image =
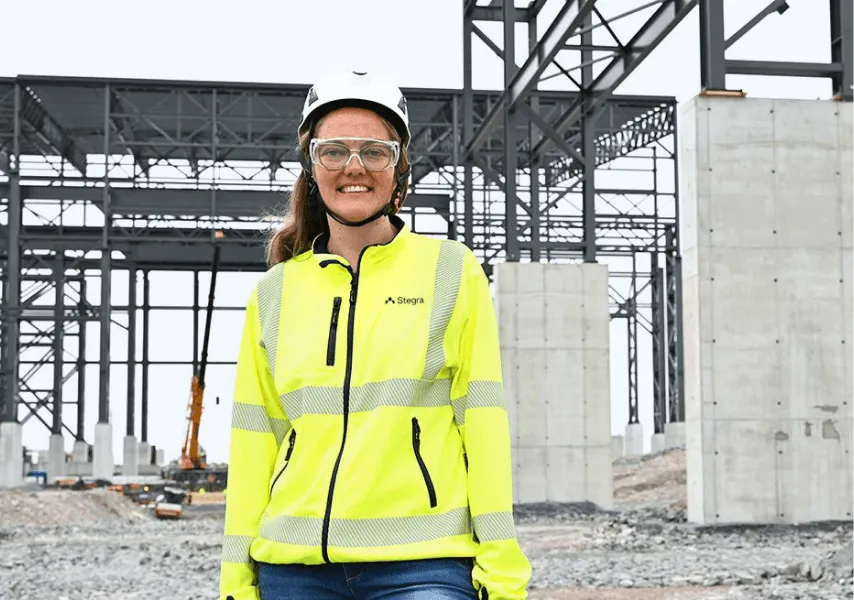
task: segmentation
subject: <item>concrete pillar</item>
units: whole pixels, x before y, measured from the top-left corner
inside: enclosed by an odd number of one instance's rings
[[[683,265],[684,345],[688,519],[697,523],[797,523],[852,519],[852,290],[852,178],[854,117],[851,103],[827,101],[697,97],[682,108],[680,144]]]
[[[52,434],[49,440],[49,444],[47,466],[47,483],[52,484],[56,478],[62,477],[67,474],[66,458],[64,442],[64,437],[60,434]]]
[[[672,422],[665,424],[665,445],[666,449],[685,448],[685,426],[684,422]]]
[[[139,465],[148,465],[153,464],[151,453],[151,445],[147,442],[139,442],[138,447],[138,455]]]
[[[611,441],[612,459],[617,460],[623,457],[624,453],[624,441],[623,436],[613,436],[612,434]]]
[[[608,287],[607,266],[599,264],[540,264],[503,263],[496,266],[496,300],[506,399],[510,421],[514,467],[514,496],[517,502],[545,502],[590,501],[604,508],[613,507],[613,492],[610,423],[610,381]]]
[[[666,448],[666,442],[664,433],[657,434],[653,434],[651,437],[650,448],[650,453],[654,454],[663,452]]]
[[[95,428],[95,437],[93,459],[93,476],[97,479],[111,480],[114,475],[114,460],[113,455],[112,424],[108,423],[96,423]]]
[[[22,486],[24,481],[23,473],[24,465],[23,456],[22,425],[14,422],[0,422],[0,488],[12,488]]]
[[[134,436],[126,436],[123,440],[123,452],[122,475],[129,476],[135,476],[139,475],[139,455],[138,442]]]
[[[627,424],[625,431],[624,448],[624,457],[638,457],[644,455],[644,444],[643,429],[640,423],[634,424]]]
[[[162,449],[157,449],[156,452],[156,462],[157,466],[164,466],[166,462],[165,459],[165,451]]]
[[[88,452],[89,450],[89,445],[84,441],[75,440],[72,450],[72,463],[82,464],[89,462]]]

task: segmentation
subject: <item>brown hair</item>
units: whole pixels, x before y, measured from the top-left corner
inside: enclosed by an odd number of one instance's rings
[[[284,223],[273,231],[267,245],[267,263],[269,267],[292,258],[310,249],[312,243],[318,235],[328,233],[328,223],[325,211],[320,204],[310,202],[308,195],[308,181],[305,171],[301,170],[296,180],[284,218]],[[322,117],[299,136],[299,151],[307,159],[309,143],[314,132],[322,121]],[[402,146],[396,177],[409,168],[407,149]],[[395,141],[401,141],[400,135],[388,120],[380,117]],[[401,187],[399,207],[403,205],[408,189],[408,181],[404,181]]]

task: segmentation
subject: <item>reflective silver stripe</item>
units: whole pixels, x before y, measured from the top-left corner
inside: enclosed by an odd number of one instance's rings
[[[274,418],[270,418],[264,406],[239,402],[234,402],[232,414],[232,428],[247,431],[263,433],[272,433],[275,437],[277,445],[280,445],[286,433],[290,428],[290,424],[288,420]]]
[[[257,289],[258,307],[262,336],[261,345],[266,349],[271,373],[275,380],[275,373],[280,313],[283,288],[284,263],[280,263],[272,268],[260,279]]]
[[[472,531],[468,508],[461,507],[442,514],[401,517],[354,519],[332,519],[330,523],[329,536],[329,545],[335,547],[381,547],[429,541],[457,535],[470,535]],[[260,536],[268,540],[281,543],[308,546],[320,545],[323,519],[319,517],[301,517],[281,516],[262,524]]]
[[[515,523],[512,513],[508,511],[487,513],[473,517],[474,530],[477,537],[480,542],[485,542],[512,539],[516,537]]]
[[[383,406],[414,407],[440,407],[449,405],[451,380],[447,379],[429,381],[413,379],[394,379],[381,382],[373,382],[351,388],[349,413],[370,411]],[[305,387],[280,396],[286,414],[292,421],[304,415],[311,414],[341,415],[343,410],[342,387]]]
[[[230,563],[249,564],[251,561],[249,551],[251,545],[255,538],[251,536],[225,535],[223,539],[223,543],[221,555],[222,562]]]
[[[445,363],[443,343],[448,324],[456,304],[458,294],[461,283],[465,248],[462,244],[454,242],[442,242],[435,272],[433,301],[429,327],[429,334],[424,373],[423,378],[429,380],[435,379]]]
[[[491,407],[504,408],[503,385],[496,381],[470,381],[468,387],[468,394],[460,398],[453,401],[454,414],[455,420],[458,426],[464,425],[465,421],[465,411],[472,408]]]

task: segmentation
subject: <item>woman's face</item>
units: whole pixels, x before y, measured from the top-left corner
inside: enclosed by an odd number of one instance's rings
[[[367,171],[356,155],[352,155],[343,170],[330,170],[319,164],[313,164],[313,174],[324,202],[332,212],[349,221],[358,221],[372,216],[388,202],[395,187],[396,167],[375,171]],[[323,139],[342,138],[366,138],[392,141],[389,129],[377,114],[367,109],[347,107],[332,111],[323,118],[316,129],[314,137]],[[357,140],[342,140],[343,144],[357,151],[363,143]],[[336,155],[344,156],[339,149]]]

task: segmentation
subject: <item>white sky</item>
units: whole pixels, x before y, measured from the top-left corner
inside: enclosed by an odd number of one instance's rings
[[[18,74],[291,83],[309,83],[331,67],[364,67],[386,71],[405,87],[462,87],[462,0],[314,0],[300,3],[244,0],[238,4],[217,0],[150,0],[145,3],[117,3],[104,0],[62,1],[0,0],[0,13],[5,49],[0,55],[0,77]],[[773,14],[729,50],[728,58],[791,61],[829,62],[828,2],[816,0],[790,0],[791,9],[782,16]],[[681,104],[699,92],[698,13],[696,9],[617,91],[624,94],[675,96]],[[190,367],[151,367],[149,441],[165,449],[168,458],[177,457],[183,438],[190,377]],[[226,461],[234,368],[211,366],[201,437],[212,461]],[[151,359],[190,360],[192,345],[190,313],[152,313]],[[728,87],[745,90],[749,96],[788,98],[828,98],[831,84],[824,80],[741,77],[729,77]],[[612,431],[621,434],[627,419],[624,324],[614,324],[612,375]],[[216,312],[210,349],[210,360],[234,360],[242,317],[240,312]],[[153,273],[152,304],[191,304],[193,278],[188,274]],[[502,88],[502,63],[480,40],[473,40],[475,88]],[[126,378],[124,367],[113,369],[111,390],[115,460],[121,462],[125,424]],[[217,295],[218,305],[242,305],[256,276],[221,273]],[[728,36],[767,4],[767,0],[725,0]],[[641,415],[646,434],[652,431],[651,385],[648,350],[641,348]],[[91,443],[97,412],[98,366],[88,369],[86,436]],[[31,448],[47,448],[48,431],[32,421],[24,428],[24,443]],[[641,0],[602,0],[596,5],[608,17],[640,5]],[[127,303],[127,280],[122,272],[114,277],[114,303]],[[126,357],[126,338],[121,328],[113,328],[113,346],[117,360]],[[541,36],[561,1],[549,0],[539,23]],[[527,56],[526,27],[517,28],[517,63]],[[480,24],[501,48],[501,23]],[[626,19],[615,28],[625,42],[638,22]],[[97,328],[89,336],[89,357],[97,359]],[[208,276],[201,275],[202,302],[206,299]],[[187,341],[182,345],[166,341],[167,332]],[[67,398],[77,395],[73,378],[66,389]],[[547,87],[569,89],[552,81]],[[137,375],[137,395],[142,383]]]

